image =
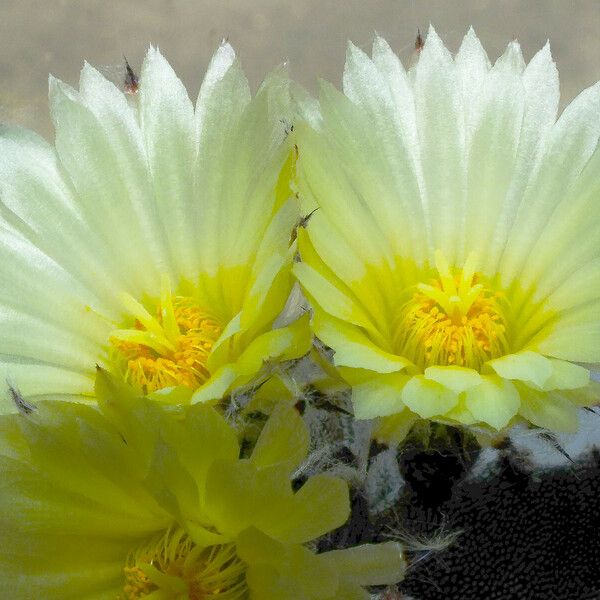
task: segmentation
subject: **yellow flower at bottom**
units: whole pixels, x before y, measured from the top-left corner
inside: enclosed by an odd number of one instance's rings
[[[305,545],[343,524],[349,515],[348,488],[342,480],[326,474],[312,476],[294,493],[290,477],[306,456],[309,441],[306,426],[293,408],[278,407],[265,425],[250,457],[242,459],[236,433],[214,409],[204,404],[167,409],[150,400],[138,398],[101,371],[96,388],[101,410],[80,404],[45,402],[29,415],[6,415],[0,419],[0,532],[3,542],[0,570],[0,595],[18,600],[39,597],[49,600],[140,600],[204,600],[208,598],[227,600],[324,600],[369,598],[362,586],[397,582],[403,575],[404,563],[400,546],[396,542],[318,554]]]
[[[600,183],[600,83],[585,91],[558,117],[558,75],[547,45],[526,66],[519,45],[513,41],[493,65],[471,29],[454,58],[432,28],[417,63],[407,71],[385,41],[376,36],[371,58],[350,43],[344,74],[344,94],[327,85],[322,86],[319,115],[296,127],[300,152],[297,168],[298,189],[307,215],[317,209],[298,238],[302,261],[293,268],[314,309],[313,331],[334,353],[334,364],[351,387],[355,414],[360,419],[380,418],[378,436],[397,441],[418,418],[499,431],[520,420],[555,431],[574,431],[578,424],[577,406],[598,403],[600,392],[590,378],[590,367],[600,363],[600,239],[596,207]]]

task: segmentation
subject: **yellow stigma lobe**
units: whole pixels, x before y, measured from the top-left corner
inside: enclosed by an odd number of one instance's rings
[[[416,365],[424,369],[430,366],[461,366],[480,370],[484,363],[507,353],[506,322],[500,303],[501,294],[490,289],[475,272],[473,256],[468,257],[462,270],[452,272],[442,254],[438,252],[436,256],[437,276],[429,283],[420,283],[408,302],[401,307],[395,321],[394,347],[396,352],[411,359]]]
[[[122,593],[118,600],[138,600],[148,596],[159,598],[189,598],[189,600],[240,600],[246,596],[248,590],[245,578],[246,565],[238,558],[234,544],[217,545],[205,548],[196,545],[182,529],[170,530],[139,549],[129,557],[126,565],[123,570],[125,579]]]
[[[167,387],[180,386],[196,389],[211,376],[206,363],[214,345],[223,330],[216,319],[203,310],[192,298],[184,296],[172,296],[168,278],[163,277],[161,297],[156,316],[151,315],[143,305],[127,294],[122,295],[122,301],[134,320],[133,328],[115,330],[110,337],[116,364],[127,382],[146,393],[150,393]]]

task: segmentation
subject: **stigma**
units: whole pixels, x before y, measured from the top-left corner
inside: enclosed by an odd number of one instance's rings
[[[112,355],[116,367],[126,382],[148,394],[167,387],[182,386],[195,390],[211,376],[207,363],[212,350],[222,331],[219,321],[196,303],[193,298],[185,296],[173,296],[169,279],[165,275],[162,279],[160,300],[154,316],[144,306],[128,294],[122,294],[122,301],[130,315],[131,327],[114,330],[109,339],[113,350]]]
[[[416,285],[409,300],[400,307],[394,322],[394,351],[410,359],[422,369],[432,366],[460,366],[480,370],[484,363],[507,353],[506,320],[502,304],[502,294],[494,289],[483,277],[475,272],[473,255],[469,256],[462,269],[451,270],[442,253],[438,251],[435,257],[436,272],[430,281]]]

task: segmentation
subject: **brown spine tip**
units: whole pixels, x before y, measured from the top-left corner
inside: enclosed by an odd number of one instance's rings
[[[139,86],[139,81],[137,76],[131,67],[126,57],[124,55],[125,67],[126,71],[124,83],[124,90],[126,94],[134,95],[137,93]]]
[[[417,34],[415,42],[415,51],[419,53],[423,50],[425,43],[425,42],[421,34],[420,29],[417,29]]]

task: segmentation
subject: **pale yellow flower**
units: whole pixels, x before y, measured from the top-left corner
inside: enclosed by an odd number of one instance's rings
[[[288,82],[284,73],[274,72],[253,98],[232,48],[226,43],[217,50],[206,73],[195,108],[181,82],[158,50],[150,49],[143,65],[136,96],[127,96],[89,65],[82,68],[79,92],[56,79],[50,79],[50,104],[57,135],[54,147],[29,131],[3,125],[0,133],[0,379],[10,381],[27,399],[93,400],[94,365],[101,364],[147,394],[180,385],[195,393],[193,401],[216,399],[255,376],[265,360],[295,358],[307,352],[311,341],[304,322],[277,329],[272,327],[292,288],[290,233],[299,215],[287,183],[293,169],[292,146],[287,138]],[[6,393],[2,392],[0,412],[15,410]]]
[[[339,371],[352,386],[355,415],[361,419],[388,417],[381,427],[405,431],[416,418],[501,429],[520,419],[548,429],[572,431],[577,427],[576,405],[598,402],[586,364],[600,362],[600,229],[596,221],[600,184],[600,85],[587,89],[557,117],[559,97],[557,72],[547,45],[526,65],[515,41],[493,66],[471,30],[454,59],[432,28],[416,65],[407,72],[384,40],[376,37],[371,58],[350,44],[344,74],[344,95],[327,84],[321,89],[320,111],[304,106],[310,125],[299,127],[298,185],[307,213],[318,206],[300,240],[301,262],[295,272],[314,308],[313,327],[319,339],[332,348]]]

